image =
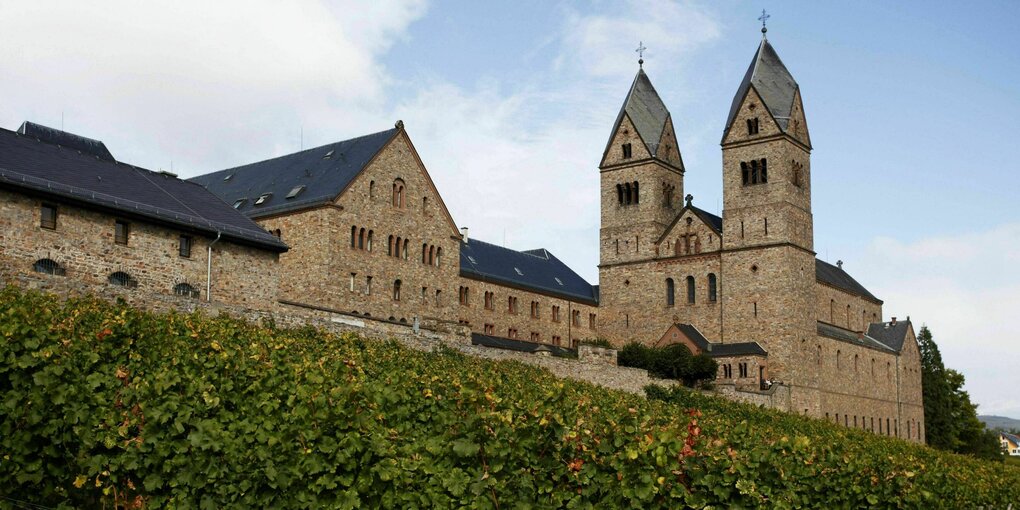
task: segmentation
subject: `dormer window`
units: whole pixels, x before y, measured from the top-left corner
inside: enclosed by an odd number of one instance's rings
[[[292,188],[285,198],[290,199],[297,197],[304,191],[306,187],[305,185],[299,185]]]
[[[630,159],[632,156],[632,144],[628,143],[624,143],[626,144],[622,144],[622,148],[623,158],[626,159]]]
[[[334,150],[330,150],[324,155],[323,159],[332,159],[333,156],[335,152]]]
[[[233,203],[233,207],[234,209],[238,209],[240,208],[246,203],[247,199],[246,198],[242,198],[237,200]]]
[[[263,193],[254,203],[254,205],[258,206],[263,204],[268,201],[271,197],[273,193]]]
[[[756,117],[751,119],[747,119],[748,135],[753,135],[758,134],[759,130],[759,119]]]

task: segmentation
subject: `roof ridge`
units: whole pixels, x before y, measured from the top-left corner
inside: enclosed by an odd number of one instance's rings
[[[204,174],[204,176],[220,174],[225,172],[234,171],[246,167],[277,160],[301,154],[305,154],[310,152],[345,143],[356,143],[367,138],[385,133],[398,131],[398,128],[392,128],[363,135],[348,139],[336,141],[310,148],[267,158],[220,170]]]

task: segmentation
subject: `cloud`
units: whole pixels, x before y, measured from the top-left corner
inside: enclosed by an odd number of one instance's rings
[[[1020,293],[1020,224],[1010,223],[968,233],[931,237],[905,242],[887,238],[876,238],[868,247],[861,267],[868,267],[869,279],[879,283],[870,286],[885,301],[884,314],[903,317],[909,313],[918,330],[921,323],[928,325],[942,353],[945,365],[965,373],[967,389],[983,414],[1001,414],[1020,417],[1020,401],[1013,398],[1011,388],[1020,387],[1020,373],[1016,369],[1016,350],[1020,336],[1015,326]]]
[[[58,127],[62,111],[69,130],[107,139],[117,158],[149,167],[167,167],[171,158],[189,175],[299,147],[301,126],[312,132],[328,133],[368,125],[386,103],[385,87],[390,75],[373,62],[425,11],[422,0],[383,0],[360,6],[305,0],[283,4],[268,1],[194,2],[139,2],[123,0],[98,4],[77,1],[5,3],[0,9],[0,71],[5,77],[0,87],[5,106],[0,106],[0,121],[6,126],[18,125],[25,117]]]

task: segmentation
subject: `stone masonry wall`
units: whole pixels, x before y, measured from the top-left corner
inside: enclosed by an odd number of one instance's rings
[[[49,258],[65,269],[66,275],[53,278],[77,281],[103,292],[110,287],[108,279],[113,272],[125,272],[138,282],[139,295],[151,294],[172,295],[175,285],[187,283],[200,293],[201,299],[206,299],[207,249],[213,238],[129,219],[129,237],[126,246],[114,242],[115,220],[125,218],[49,200],[44,201],[57,206],[58,214],[56,229],[41,228],[40,221],[42,200],[17,193],[0,190],[0,250],[5,263],[0,270],[7,281],[34,275],[33,264],[40,259]],[[271,307],[276,300],[278,291],[277,254],[221,240],[213,245],[212,278],[212,298],[217,301],[251,307]],[[191,257],[179,256],[179,243],[182,232],[192,236]]]
[[[867,331],[869,323],[882,322],[882,305],[848,292],[817,282],[816,287],[816,312],[817,320],[838,326],[853,331]]]
[[[486,333],[485,326],[492,324],[494,336],[509,337],[509,329],[517,329],[517,339],[570,347],[580,340],[598,338],[598,307],[546,295],[464,277],[457,277],[459,286],[468,288],[467,304],[459,304],[459,288],[454,289],[453,298],[456,308],[456,319],[467,324],[474,333]],[[484,300],[486,292],[493,292],[492,309],[486,309]],[[512,313],[509,306],[509,297],[516,297],[517,311]],[[537,317],[531,317],[531,302],[538,302]],[[552,307],[559,307],[559,319],[554,321]],[[579,322],[575,323],[570,318],[577,311]],[[590,319],[595,314],[595,329]],[[532,341],[532,333],[536,333],[539,337]],[[559,337],[558,344],[553,338]]]

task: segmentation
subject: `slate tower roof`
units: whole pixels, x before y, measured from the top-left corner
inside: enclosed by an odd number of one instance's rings
[[[767,39],[763,37],[757,50],[732,101],[723,137],[724,140],[736,116],[741,103],[751,87],[755,89],[776,121],[781,130],[786,131],[789,125],[789,121],[793,110],[796,93],[799,87],[795,80]]]
[[[639,69],[616,120],[604,153],[608,151],[614,135],[617,131],[625,115],[629,117],[650,154],[656,155],[660,139],[670,117],[670,113],[656,91],[643,69]]]

